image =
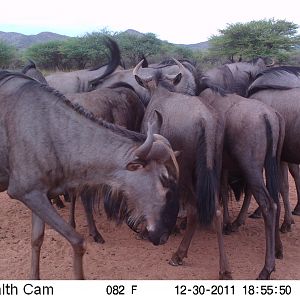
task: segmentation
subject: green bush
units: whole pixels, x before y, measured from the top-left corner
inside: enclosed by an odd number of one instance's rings
[[[10,67],[10,65],[14,59],[16,54],[16,52],[15,48],[6,44],[5,42],[1,41],[0,42],[0,68],[5,69]]]

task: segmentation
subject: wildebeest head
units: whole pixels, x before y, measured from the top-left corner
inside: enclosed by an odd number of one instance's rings
[[[104,202],[106,211],[109,218],[119,221],[124,220],[133,228],[137,227],[140,222],[145,221],[149,233],[148,237],[151,242],[156,245],[162,244],[166,242],[172,230],[175,225],[179,209],[179,202],[177,194],[178,167],[174,153],[169,143],[164,137],[153,133],[158,123],[153,123],[148,126],[147,138],[143,144],[133,150],[128,161],[124,169],[116,173],[116,182],[118,182],[118,187],[115,191],[112,187],[107,194]],[[119,186],[120,181],[123,185]]]
[[[218,86],[228,92],[238,94],[242,96],[246,95],[247,88],[256,76],[261,72],[266,69],[267,66],[262,58],[260,58],[247,62],[239,62],[226,64],[212,69],[207,71],[200,79],[200,85],[209,85]]]
[[[143,60],[134,68],[133,73],[136,80],[140,85],[148,90],[152,93],[160,83],[170,91],[181,93],[194,96],[198,94],[198,83],[195,72],[196,72],[195,68],[190,64],[185,65],[174,58],[172,58],[173,64],[169,64],[165,66],[158,68],[153,68],[146,76],[143,74],[138,74],[141,69],[141,67]]]

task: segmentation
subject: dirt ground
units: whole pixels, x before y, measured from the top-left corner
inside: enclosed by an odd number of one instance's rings
[[[182,266],[174,267],[169,265],[168,261],[172,254],[177,248],[182,238],[182,233],[171,236],[168,242],[161,246],[154,246],[146,241],[138,240],[135,233],[129,230],[126,225],[118,226],[108,221],[105,215],[96,216],[97,225],[106,241],[106,244],[96,244],[88,234],[88,230],[82,207],[78,201],[76,214],[77,230],[86,237],[87,245],[87,252],[84,258],[84,267],[86,279],[192,279],[218,279],[218,252],[216,234],[212,231],[205,231],[198,229],[192,242],[189,253]],[[28,279],[30,267],[30,224],[31,220],[29,210],[16,200],[10,199],[6,193],[0,193],[1,204],[0,219],[0,279]],[[234,279],[255,279],[263,266],[265,247],[263,220],[247,219],[247,223],[236,233],[225,237],[225,244],[233,274]],[[41,279],[73,279],[72,262],[72,251],[70,245],[58,234],[47,226],[41,257]],[[276,271],[272,275],[272,279],[300,279],[300,217],[294,216],[295,224],[292,231],[281,235],[284,248],[284,259],[276,261]],[[237,216],[240,203],[230,202],[231,218]],[[296,202],[296,196],[294,186],[291,181],[291,198],[293,208]],[[69,212],[67,207],[58,211],[67,221]],[[250,213],[257,205],[253,204]]]

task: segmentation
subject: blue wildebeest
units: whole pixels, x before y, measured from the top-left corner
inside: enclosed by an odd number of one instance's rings
[[[151,123],[148,127],[147,136],[130,131],[96,118],[81,107],[74,105],[64,96],[51,88],[36,81],[20,73],[0,71],[0,191],[7,191],[8,195],[23,202],[32,211],[32,248],[31,279],[38,279],[40,275],[39,269],[40,253],[44,235],[45,222],[69,241],[74,251],[74,270],[75,278],[84,279],[82,259],[85,252],[84,239],[68,224],[61,218],[48,199],[73,189],[79,192],[91,188],[105,194],[104,206],[109,217],[120,221],[124,219],[134,224],[142,219],[146,222],[150,241],[156,245],[166,242],[171,231],[176,222],[179,206],[176,194],[177,165],[174,154],[166,139],[152,133],[157,124]]]
[[[300,131],[300,125],[298,119],[300,111],[300,67],[285,66],[268,69],[257,76],[249,87],[248,92],[248,96],[253,99],[257,99],[271,106],[279,112],[284,118],[286,126],[285,136],[282,153],[282,160],[291,164],[297,164],[293,166],[289,165],[291,173],[295,178],[297,183],[299,172],[297,165],[300,163],[300,144],[296,138]],[[289,213],[289,201],[285,202],[286,210],[284,222],[282,227],[282,231],[289,231],[293,221],[291,216]],[[283,197],[288,199],[288,186],[287,169],[283,170],[284,180],[283,189],[282,193]],[[298,201],[294,210],[293,213],[300,216],[300,200],[298,197]]]
[[[142,125],[142,130],[145,131],[148,123],[155,116],[155,112],[159,112],[162,117],[162,121],[160,133],[170,141],[172,148],[181,151],[178,160],[180,173],[178,186],[181,200],[185,202],[187,211],[187,227],[182,241],[179,247],[170,260],[171,265],[181,265],[186,256],[192,238],[195,232],[197,223],[197,213],[200,224],[208,225],[214,222],[217,232],[220,260],[219,275],[220,279],[231,279],[231,273],[224,248],[222,229],[222,216],[218,208],[219,186],[219,179],[221,170],[223,131],[223,126],[222,117],[218,117],[215,111],[212,107],[201,102],[198,97],[176,93],[174,92],[173,83],[180,84],[181,77],[172,78],[165,76],[161,70],[157,70],[151,75],[143,76],[140,71],[142,61],[133,69],[133,74],[139,84],[148,90],[151,96],[150,101],[146,109]],[[171,80],[172,84],[167,82]]]
[[[260,90],[269,87],[272,89],[287,89],[300,86],[299,73],[294,67],[275,67],[267,69],[260,61],[259,65],[251,63],[238,63],[228,64],[222,67],[214,69],[209,72],[205,73],[201,80],[201,85],[205,86],[205,84],[217,84],[228,91],[246,97],[249,86],[255,77],[256,79],[251,88],[253,94],[257,89]],[[281,171],[284,176],[280,188],[280,193],[281,193],[285,209],[284,220],[280,229],[283,233],[291,230],[291,226],[294,222],[292,216],[289,202],[288,191],[288,173],[287,164],[283,162],[281,165]],[[289,159],[288,161],[288,165],[290,172],[294,178],[298,190],[300,190],[299,168],[297,165],[293,165]],[[243,206],[241,213],[234,224],[239,225],[244,223],[246,218],[247,208]],[[295,214],[300,214],[300,199],[298,196],[298,202],[293,212]],[[260,210],[259,208],[250,216],[255,218],[260,216]],[[226,81],[221,78],[226,78],[229,68],[230,66],[230,70],[235,70],[235,72],[230,72],[229,77],[231,79]],[[251,198],[251,194],[246,191],[247,197],[245,198]],[[244,203],[249,203],[248,199]]]
[[[115,71],[120,65],[120,53],[119,48],[116,42],[110,38],[106,38],[105,43],[109,49],[110,53],[110,60],[108,64],[100,66],[90,69],[79,70],[71,72],[57,72],[46,76],[46,80],[49,85],[64,94],[67,93],[75,93],[84,92],[89,90],[89,82],[99,76],[105,73],[109,74]]]
[[[227,201],[227,195],[224,191],[224,185],[227,186],[226,177],[226,172],[233,172],[243,177],[263,211],[266,235],[266,255],[265,264],[258,278],[263,279],[268,279],[271,273],[275,268],[275,257],[282,257],[282,246],[279,234],[278,227],[280,208],[278,198],[278,173],[277,169],[283,140],[284,123],[280,115],[266,105],[257,101],[255,103],[245,98],[233,94],[223,95],[210,89],[205,89],[200,95],[201,101],[212,106],[225,121],[224,145],[223,154],[222,197],[224,201]],[[173,76],[173,81],[174,89],[178,92],[185,93],[185,87],[189,86],[189,77],[184,76],[191,71],[186,68],[178,61],[174,60],[179,68],[179,73]],[[264,183],[263,174],[264,168],[266,172],[267,184]],[[178,77],[181,77],[182,85],[176,84]],[[225,203],[224,208],[226,213],[227,204]],[[224,221],[228,222],[225,214]],[[208,86],[216,87],[210,83]]]
[[[125,83],[120,83],[108,88],[104,88],[89,92],[75,93],[67,93],[66,95],[68,99],[74,103],[78,104],[94,114],[96,117],[134,131],[139,131],[144,112],[144,106],[136,94],[131,86]],[[105,241],[96,226],[93,216],[93,200],[97,195],[96,191],[92,189],[85,189],[80,196],[86,213],[89,230],[89,234],[93,237],[94,241],[100,243],[104,243]],[[39,70],[37,70],[34,63],[30,62],[22,71],[22,72],[40,82],[47,84],[45,79]],[[76,227],[75,218],[75,210],[76,194],[69,190],[64,196],[71,201],[69,223],[74,229]],[[66,207],[58,195],[53,200],[57,207],[61,208]]]
[[[74,103],[78,104],[94,114],[97,118],[101,118],[106,121],[123,127],[133,131],[139,132],[144,113],[144,106],[140,99],[130,85],[124,83],[120,83],[108,88],[103,88],[88,92],[70,94],[66,94],[67,98]],[[104,243],[103,237],[97,229],[94,221],[92,211],[93,198],[97,196],[96,192],[90,189],[83,192],[80,197],[84,206],[87,217],[89,232],[96,242]],[[75,207],[76,195],[70,193],[71,203],[71,209],[69,222],[75,229]]]
[[[132,86],[146,107],[150,99],[150,95],[148,90],[142,86],[137,83],[133,74],[133,69],[128,69],[126,70],[116,70],[115,72],[111,73],[106,72],[97,78],[89,82],[90,89],[97,89],[105,87],[109,87],[119,82],[123,82],[127,83]],[[139,71],[140,75],[144,78],[151,78],[159,69],[164,75],[164,76],[172,80],[174,74],[178,74],[178,66],[174,62],[170,60],[166,60],[158,64],[154,64],[150,65],[143,63]],[[194,77],[192,75],[186,74],[186,76],[189,76],[189,86],[184,87],[190,95],[195,95],[194,90],[199,88],[194,86],[194,85],[198,83],[194,81]],[[186,60],[182,61],[182,63],[184,66],[190,70],[192,70],[194,67],[192,63]],[[178,84],[180,85],[182,84],[179,79]]]
[[[133,88],[133,87],[126,83],[120,82],[108,88],[97,89],[89,92],[70,94],[71,93],[66,94],[67,98],[74,103],[77,103],[98,117],[110,122],[124,127],[130,130],[139,132],[142,119],[144,115],[144,106],[140,99]]]
[[[226,91],[239,94],[241,96],[245,96],[248,86],[244,83],[250,78],[248,77],[254,78],[258,74],[266,69],[267,67],[263,59],[259,58],[248,62],[239,62],[226,64],[209,70],[205,72],[201,78],[200,83],[206,85],[206,84],[211,85],[222,87]]]

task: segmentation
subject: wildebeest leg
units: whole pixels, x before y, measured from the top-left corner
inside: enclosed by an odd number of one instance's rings
[[[256,219],[260,219],[262,217],[262,213],[260,207],[259,207],[248,217],[251,218]]]
[[[64,208],[65,206],[63,202],[62,201],[59,196],[55,196],[57,197],[53,198],[53,203],[59,208]]]
[[[69,223],[75,230],[76,226],[75,217],[76,199],[76,193],[69,191],[68,193],[70,200],[70,210],[69,219]]]
[[[196,207],[192,206],[191,204],[187,203],[187,225],[185,233],[184,231],[184,236],[177,250],[172,256],[171,261],[170,259],[169,263],[174,266],[182,265],[183,261],[184,258],[187,257],[188,248],[189,248],[191,241],[196,229],[197,223],[197,211]]]
[[[219,252],[219,264],[220,268],[219,273],[219,279],[227,280],[232,278],[231,272],[228,261],[225,251],[224,244],[223,228],[222,219],[222,215],[221,211],[217,208],[213,221],[215,229],[217,233]]]
[[[31,274],[30,278],[35,280],[40,279],[39,274],[40,252],[44,237],[45,222],[34,213],[32,211],[32,237],[31,244],[32,248],[31,267]]]
[[[96,192],[90,189],[87,189],[81,193],[81,199],[84,207],[87,220],[89,229],[89,234],[93,237],[95,242],[103,244],[105,241],[97,229],[93,216],[93,197],[96,197]]]
[[[289,198],[289,192],[288,171],[288,164],[285,162],[281,162],[281,169],[282,179],[280,187],[280,192],[282,196],[285,211],[284,216],[284,220],[280,229],[281,233],[290,232],[291,230],[291,225],[295,223],[292,216]]]
[[[254,197],[259,205],[263,215],[265,228],[266,247],[265,260],[265,264],[263,268],[258,277],[258,279],[270,279],[270,275],[275,269],[275,233],[276,205],[273,200],[270,196],[268,191],[264,183],[263,176],[257,172],[253,170],[246,170],[247,177],[247,182],[252,192]]]
[[[42,222],[45,222],[69,241],[72,246],[74,254],[74,273],[76,279],[84,279],[83,267],[83,263],[82,261],[85,250],[84,239],[68,224],[61,218],[57,212],[53,207],[49,201],[46,195],[40,192],[36,191],[32,191],[19,199],[35,214],[41,219],[39,220],[34,217],[33,222],[34,227],[36,228],[34,234],[35,239],[41,241],[41,239],[36,238],[41,235]],[[34,276],[39,278],[39,270],[36,270]]]
[[[247,187],[245,191],[245,194],[243,203],[240,211],[238,216],[231,225],[231,231],[234,232],[238,231],[239,227],[244,224],[247,217],[247,215],[248,209],[250,205],[251,199],[252,194],[249,188]]]
[[[297,193],[297,203],[292,213],[292,214],[300,216],[300,178],[299,165],[295,164],[288,164],[289,168],[289,170],[291,174],[294,179]]]
[[[223,230],[225,234],[230,234],[231,232],[231,224],[229,215],[228,204],[229,200],[228,191],[228,171],[223,169],[222,171],[221,182],[221,196],[223,207]]]
[[[70,202],[70,197],[68,192],[65,192],[63,195],[65,203],[66,202]]]

